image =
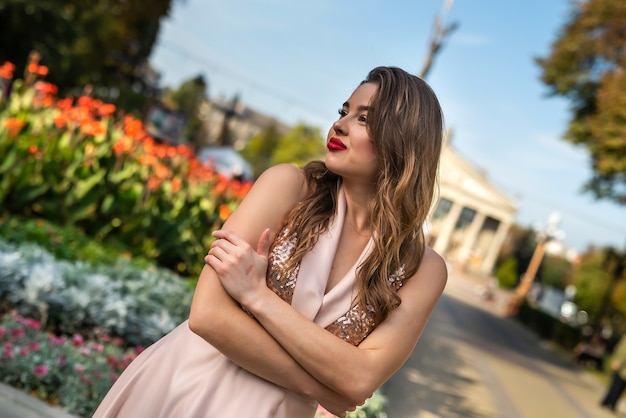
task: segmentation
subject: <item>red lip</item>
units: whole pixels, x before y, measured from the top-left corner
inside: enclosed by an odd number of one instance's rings
[[[331,151],[342,151],[347,149],[346,145],[340,140],[339,139],[335,137],[331,137],[327,143],[327,148]]]

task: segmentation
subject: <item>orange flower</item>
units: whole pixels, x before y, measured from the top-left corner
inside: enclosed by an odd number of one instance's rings
[[[145,137],[145,133],[143,129],[143,125],[142,122],[130,116],[126,116],[124,120],[124,128],[125,134],[135,139],[141,139]]]
[[[66,99],[61,99],[57,101],[57,107],[63,110],[66,110],[72,107],[72,99],[70,98],[64,98]]]
[[[57,116],[54,119],[54,123],[56,127],[60,129],[64,128],[67,124],[67,119],[65,115],[62,114]]]
[[[180,178],[176,177],[172,179],[171,183],[173,192],[179,192],[182,187],[182,181]]]
[[[38,75],[45,77],[48,73],[48,67],[42,65],[38,67],[37,70]]]
[[[138,162],[142,165],[151,166],[157,163],[157,158],[154,156],[150,154],[143,154],[138,157]]]
[[[39,150],[37,145],[33,144],[29,146],[28,151],[29,154],[35,157],[35,159],[41,159],[42,155],[42,154]]]
[[[171,172],[170,171],[165,165],[161,164],[157,164],[156,166],[155,164],[155,174],[157,178],[161,179],[165,179],[171,176]]]
[[[5,120],[4,124],[4,128],[8,129],[9,135],[9,136],[13,138],[14,137],[18,134],[24,125],[24,121],[14,117]]]
[[[106,133],[106,129],[100,121],[84,121],[80,126],[81,133],[85,135],[90,135],[95,136],[102,135]]]
[[[219,211],[219,217],[222,221],[226,221],[231,214],[232,212],[229,207],[229,206],[225,204],[221,204],[218,209]]]
[[[147,185],[149,190],[152,191],[157,190],[159,187],[161,183],[160,179],[152,178],[150,180],[149,178]]]
[[[30,62],[27,67],[27,71],[30,73],[37,73],[39,67],[37,63],[33,62]]]
[[[39,82],[35,83],[35,88],[39,93],[55,95],[58,91],[58,87],[55,85],[51,83],[42,81],[37,81]]]
[[[78,106],[84,107],[90,109],[93,107],[94,103],[94,99],[88,96],[82,96],[77,99]]]
[[[132,142],[130,138],[126,137],[122,137],[121,139],[114,143],[113,148],[115,155],[119,155],[123,153],[128,152],[132,149]]]
[[[116,109],[115,105],[111,104],[103,104],[98,108],[98,112],[100,116],[105,117],[112,115],[115,111]]]
[[[2,77],[6,79],[11,79],[13,76],[13,72],[15,68],[15,66],[11,63],[7,61],[0,67],[0,77]]]

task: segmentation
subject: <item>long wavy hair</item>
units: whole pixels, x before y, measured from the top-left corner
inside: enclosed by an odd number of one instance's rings
[[[420,78],[395,67],[377,67],[371,71],[362,83],[374,83],[378,87],[371,100],[367,118],[367,129],[375,149],[380,170],[372,199],[369,203],[370,224],[374,243],[373,250],[357,268],[358,293],[354,301],[362,310],[373,314],[375,324],[382,322],[402,301],[387,279],[403,267],[405,278],[412,277],[422,261],[425,247],[423,226],[434,200],[443,135],[443,115],[438,99],[430,87]],[[328,229],[329,223],[336,209],[338,189],[342,178],[327,169],[323,161],[313,161],[303,167],[308,187],[306,197],[293,208],[286,221],[286,228],[298,238],[293,256],[287,261],[286,269],[295,267],[315,244],[319,235]]]

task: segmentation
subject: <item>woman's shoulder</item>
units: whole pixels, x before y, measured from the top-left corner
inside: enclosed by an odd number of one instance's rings
[[[285,192],[294,191],[298,191],[301,193],[306,189],[306,180],[305,175],[302,169],[292,164],[278,164],[266,169],[259,177],[255,183],[271,187],[283,187]]]
[[[417,270],[414,275],[414,278],[419,279],[416,281],[427,280],[431,282],[434,280],[440,283],[444,286],[447,283],[448,271],[447,265],[443,257],[430,247],[426,246],[425,245],[422,258]]]
[[[295,165],[285,164],[280,164],[266,169],[256,180],[254,184],[244,200],[239,206],[252,211],[247,214],[259,213],[264,211],[277,214],[280,216],[286,215],[293,206],[303,199],[306,189],[306,185],[305,176],[302,170]]]

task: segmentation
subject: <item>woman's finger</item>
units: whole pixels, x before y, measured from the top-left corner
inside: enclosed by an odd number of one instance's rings
[[[223,239],[228,241],[235,245],[249,245],[246,241],[233,231],[223,230],[217,230],[212,233],[213,236],[219,239]]]

